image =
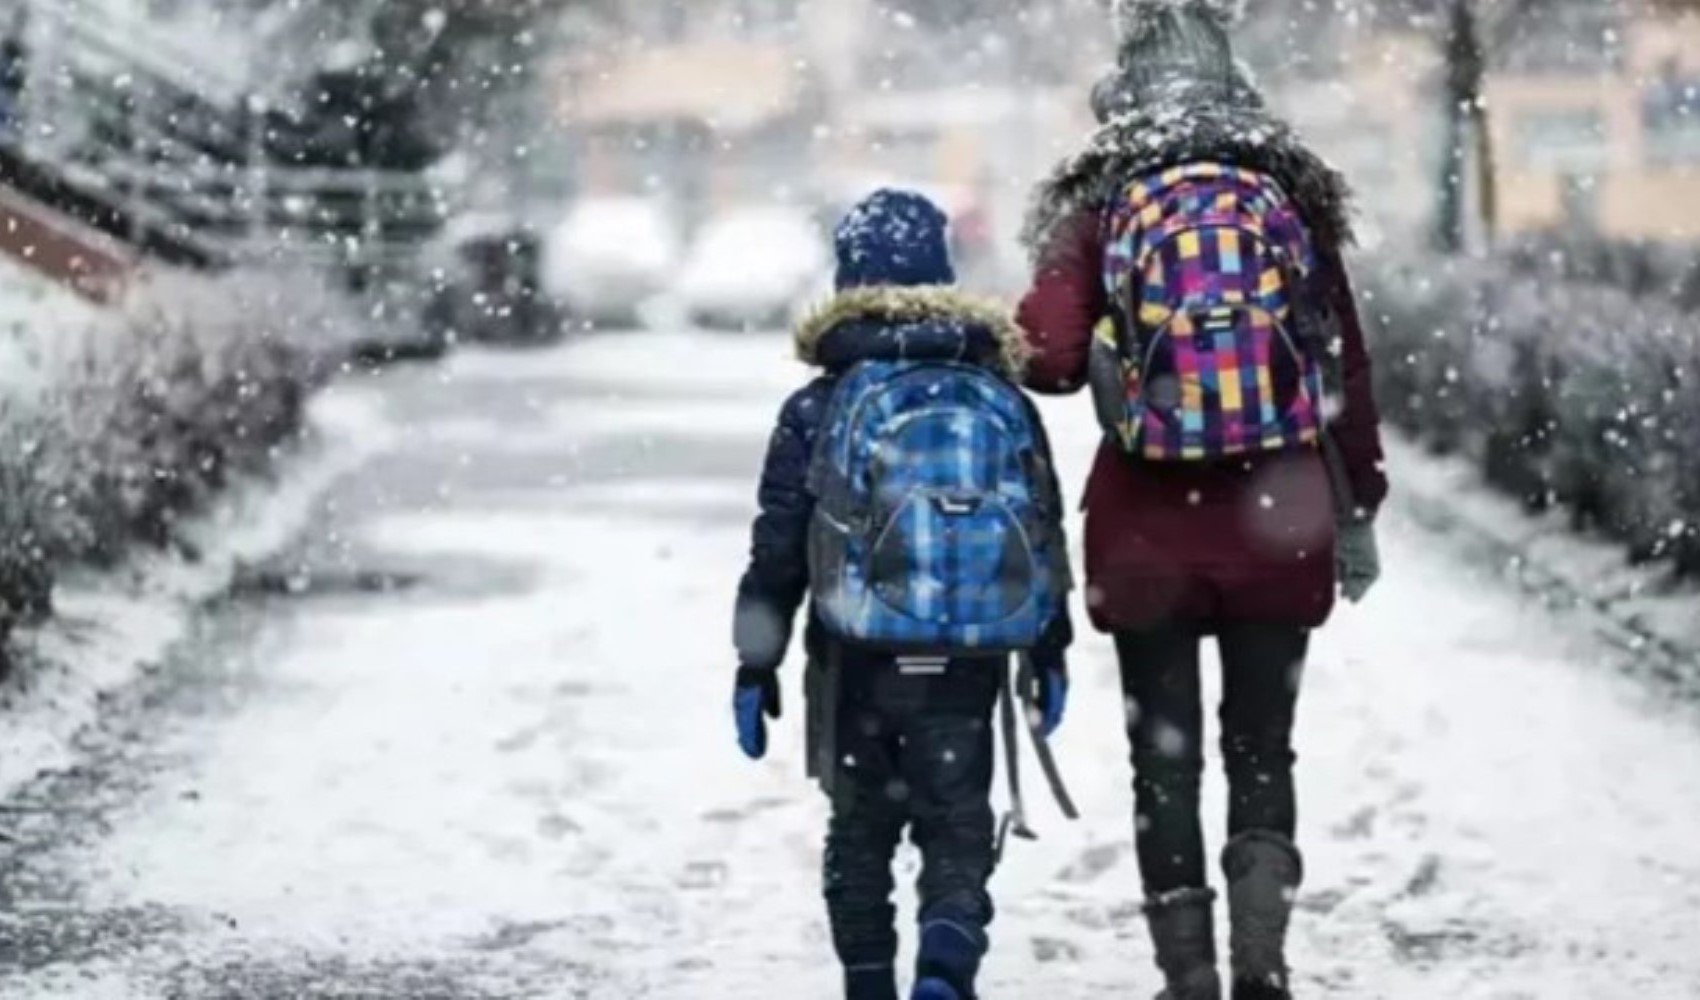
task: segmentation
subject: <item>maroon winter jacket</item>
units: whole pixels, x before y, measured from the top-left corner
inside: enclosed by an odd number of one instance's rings
[[[1327,621],[1335,602],[1334,534],[1335,506],[1325,461],[1316,451],[1281,453],[1218,464],[1158,463],[1131,459],[1107,438],[1100,450],[1085,494],[1087,601],[1095,625],[1103,631],[1131,630],[1179,620],[1211,628],[1227,623],[1254,622],[1316,627]],[[1110,309],[1103,283],[1103,242],[1099,212],[1083,209],[1057,229],[1018,316],[1034,351],[1027,384],[1036,391],[1062,395],[1085,387],[1092,330]],[[1361,321],[1338,248],[1322,247],[1334,307],[1343,323],[1344,411],[1331,426],[1344,457],[1353,497],[1364,516],[1373,516],[1387,494],[1377,410]]]

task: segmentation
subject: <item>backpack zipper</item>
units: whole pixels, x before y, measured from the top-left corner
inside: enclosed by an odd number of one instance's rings
[[[1243,224],[1233,223],[1214,223],[1181,229],[1159,241],[1136,258],[1134,271],[1143,275],[1151,258],[1186,234],[1220,230],[1232,230],[1249,236],[1253,242],[1274,259],[1284,262],[1288,254],[1273,245],[1263,233]],[[1172,337],[1170,330],[1179,314],[1191,314],[1184,301],[1166,322],[1154,331],[1141,361],[1140,374],[1141,383],[1140,404],[1144,408],[1144,388],[1157,347],[1165,339]],[[1307,355],[1299,349],[1286,324],[1273,310],[1261,309],[1268,314],[1279,339],[1293,360],[1302,370]],[[1137,313],[1131,311],[1133,327],[1138,328]],[[1289,311],[1296,307],[1289,300]],[[1289,295],[1294,294],[1294,289],[1288,288]]]
[[[1014,525],[1028,565],[1029,574],[1035,577],[1039,575],[1041,564],[1034,549],[1031,535],[1021,518],[1017,517],[1001,494],[991,494],[990,501],[1002,514],[1005,521]],[[908,493],[876,537],[871,547],[870,558],[881,549],[895,529],[899,514],[915,503],[918,496],[924,501],[929,501],[942,490],[924,488],[914,490]],[[1021,612],[1019,608],[992,622],[977,624],[995,625],[1014,617]],[[870,580],[868,588],[869,595],[891,606],[878,595],[878,588]]]

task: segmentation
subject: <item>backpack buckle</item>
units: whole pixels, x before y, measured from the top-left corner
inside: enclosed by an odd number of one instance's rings
[[[955,517],[968,516],[978,512],[983,502],[983,498],[979,496],[960,494],[934,494],[933,503],[941,514]]]

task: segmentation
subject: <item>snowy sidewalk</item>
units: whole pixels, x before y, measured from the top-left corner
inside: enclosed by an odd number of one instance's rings
[[[232,604],[137,699],[130,739],[91,750],[87,775],[44,788],[59,814],[19,826],[0,858],[0,998],[376,996],[716,999],[831,995],[836,979],[817,890],[824,801],[801,777],[799,669],[787,668],[787,710],[772,758],[757,766],[737,756],[728,715],[730,611],[764,439],[784,393],[803,376],[778,339],[679,334],[609,337],[539,354],[477,354],[338,390],[380,405],[389,447],[331,494],[314,531],[279,569],[303,568],[304,595]],[[1700,994],[1700,795],[1700,709],[1672,702],[1613,669],[1614,650],[1517,595],[1449,540],[1394,516],[1383,530],[1388,581],[1320,638],[1300,707],[1302,834],[1310,865],[1294,955],[1306,996],[1356,998],[1689,998]],[[1075,654],[1076,700],[1058,749],[1087,818],[1070,827],[1036,801],[1041,844],[1015,844],[994,886],[1001,910],[985,991],[988,998],[1127,998],[1156,992],[1138,909],[1122,707],[1107,640],[1086,635]],[[1074,496],[1094,439],[1084,400],[1047,405]],[[1220,829],[1221,783],[1211,774],[1212,829]]]

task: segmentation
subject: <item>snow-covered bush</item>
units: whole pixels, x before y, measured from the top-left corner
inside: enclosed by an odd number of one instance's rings
[[[1479,461],[1488,480],[1518,496],[1533,510],[1561,504],[1581,528],[1601,531],[1625,542],[1636,561],[1670,558],[1684,575],[1700,575],[1700,314],[1602,285],[1531,278],[1513,261],[1422,259],[1378,262],[1369,272],[1367,314],[1380,321],[1370,340],[1377,358],[1380,399],[1389,418],[1440,451],[1464,453]]]
[[[324,335],[342,324],[326,296],[291,279],[246,274],[214,280],[184,276],[157,277],[133,292],[121,310],[104,315],[78,308],[55,290],[31,308],[10,310],[0,337],[6,375],[0,386],[0,636],[19,621],[49,611],[53,576],[67,565],[112,562],[131,544],[169,545],[176,521],[238,473],[262,468],[278,446],[299,428],[304,397],[322,366],[318,345],[332,342]]]
[[[1533,277],[1609,285],[1635,296],[1659,300],[1689,311],[1700,311],[1700,253],[1694,245],[1651,241],[1615,240],[1557,234],[1536,234],[1517,238],[1506,247],[1502,255],[1511,266]]]

